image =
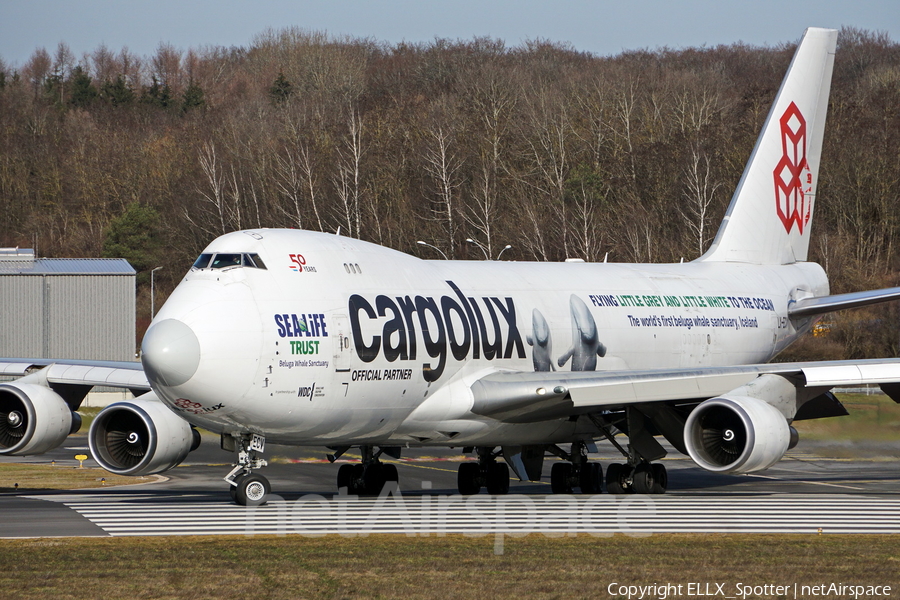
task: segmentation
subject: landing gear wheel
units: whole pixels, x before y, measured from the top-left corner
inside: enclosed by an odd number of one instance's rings
[[[611,494],[623,494],[631,491],[627,481],[630,474],[630,468],[627,464],[613,463],[607,469],[606,480],[607,492]]]
[[[229,491],[232,501],[237,502],[237,490],[240,485],[241,480],[247,475],[241,474],[234,477],[235,486],[229,485]]]
[[[667,471],[663,464],[656,463],[651,465],[651,469],[653,477],[653,485],[650,493],[655,494],[664,494],[667,489]]]
[[[392,464],[384,464],[383,467],[383,471],[386,482],[399,482],[399,474],[396,465]]]
[[[352,493],[352,486],[354,465],[350,464],[342,464],[339,468],[337,476],[337,486],[339,491],[342,488],[347,488],[347,492],[348,494]]]
[[[360,463],[352,464],[351,481],[348,491],[349,494],[354,495],[360,494],[364,492],[363,480],[365,471],[364,465]]]
[[[572,465],[566,462],[554,463],[551,469],[551,489],[553,494],[568,494],[572,492],[569,480],[572,469]]]
[[[634,492],[640,494],[651,494],[654,487],[654,479],[652,465],[645,463],[640,463],[635,469],[633,477],[633,484]]]
[[[242,477],[236,487],[235,499],[238,504],[244,506],[257,506],[265,503],[267,497],[270,492],[270,485],[267,479],[261,475],[252,474]]]
[[[470,495],[479,494],[481,487],[479,480],[481,473],[479,464],[472,462],[466,462],[460,464],[458,471],[458,490],[461,495]]]
[[[603,490],[604,476],[602,466],[599,462],[594,464],[595,474],[596,475],[595,480],[595,493],[601,493]]]
[[[581,493],[586,494],[593,494],[602,492],[602,467],[599,463],[593,462],[583,463],[580,475],[580,483]]]
[[[509,469],[506,463],[493,463],[488,467],[487,480],[487,490],[490,495],[504,495],[508,493],[509,489]]]
[[[385,474],[383,466],[380,462],[373,462],[368,465],[364,473],[364,493],[367,495],[379,495],[381,492],[386,482]]]

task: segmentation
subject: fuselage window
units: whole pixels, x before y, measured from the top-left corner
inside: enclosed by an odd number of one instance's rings
[[[202,269],[208,267],[210,260],[213,255],[205,253],[201,254],[192,266],[192,268]]]
[[[222,269],[235,266],[241,266],[242,262],[242,254],[216,254],[210,266],[213,269]]]

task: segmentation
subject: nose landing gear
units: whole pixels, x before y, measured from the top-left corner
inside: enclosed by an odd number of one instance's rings
[[[246,506],[257,506],[265,503],[271,489],[269,482],[263,475],[251,473],[252,471],[266,466],[267,462],[256,455],[264,450],[265,440],[262,436],[246,434],[239,436],[222,436],[222,447],[226,450],[230,449],[236,451],[237,461],[232,471],[223,479],[229,483],[232,500],[239,505]]]

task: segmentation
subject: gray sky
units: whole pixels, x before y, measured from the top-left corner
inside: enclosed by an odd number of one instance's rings
[[[864,29],[887,32],[894,41],[900,38],[900,0],[558,0],[554,2],[527,0],[254,0],[0,0],[0,56],[9,66],[21,66],[36,48],[43,46],[52,54],[59,42],[64,40],[78,57],[104,43],[114,52],[126,46],[137,55],[151,55],[163,41],[183,50],[204,45],[247,46],[263,29],[294,26],[391,42],[427,42],[437,37],[460,39],[485,36],[503,39],[510,47],[537,38],[571,43],[576,49],[607,55],[629,49],[726,45],[739,41],[757,45],[796,41],[807,26],[834,27],[849,25]]]

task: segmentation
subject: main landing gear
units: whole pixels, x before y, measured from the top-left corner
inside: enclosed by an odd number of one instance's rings
[[[268,480],[261,475],[252,473],[253,469],[259,469],[267,465],[266,461],[258,457],[256,453],[264,451],[265,438],[256,435],[228,436],[222,435],[222,449],[230,449],[235,451],[237,455],[237,462],[232,470],[224,479],[229,483],[232,500],[239,505],[246,506],[257,506],[265,503],[271,488]]]
[[[627,459],[626,463],[615,463],[608,466],[606,476],[606,491],[611,494],[637,493],[642,494],[663,494],[667,491],[668,478],[666,468],[662,464],[650,462],[666,455],[665,451],[640,424],[644,419],[639,415],[629,412],[629,443],[626,449],[615,439],[613,426],[601,415],[591,415],[591,419],[607,439]],[[637,447],[642,447],[645,451],[639,451]]]
[[[496,495],[504,495],[508,493],[510,484],[509,469],[508,464],[495,460],[500,453],[495,453],[491,447],[477,447],[478,463],[471,462],[461,463],[458,472],[458,490],[461,495],[471,495],[478,494],[482,487],[486,487],[489,494]]]
[[[635,465],[631,463],[621,464],[613,464],[608,467],[606,477],[607,491],[612,494],[636,493],[641,494],[662,494],[666,492],[668,479],[666,468],[661,463],[650,463],[642,461]]]
[[[582,494],[593,494],[602,492],[603,473],[601,464],[594,462],[589,462],[587,456],[587,449],[584,441],[577,441],[572,444],[570,452],[566,452],[557,446],[550,446],[549,451],[568,462],[559,462],[552,465],[551,472],[551,489],[553,494],[571,494],[574,488],[579,488]]]
[[[384,464],[379,459],[382,454],[388,453],[393,449],[381,448],[375,453],[372,446],[364,445],[360,447],[363,462],[352,464],[341,464],[337,476],[337,489],[346,488],[349,495],[379,495],[388,482],[399,483],[399,476],[397,468],[394,464]],[[328,455],[332,463],[350,447],[340,448],[334,455]]]

